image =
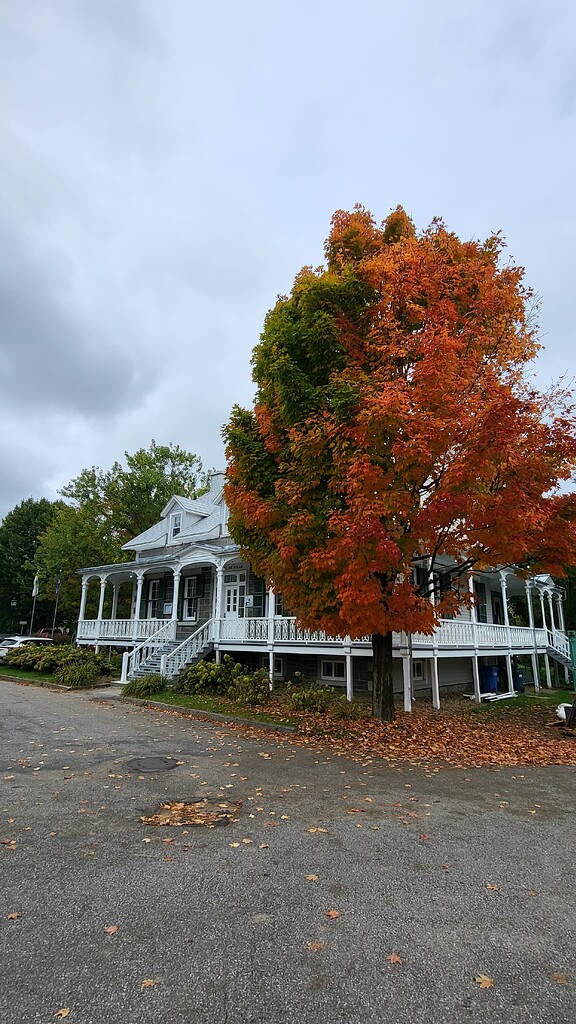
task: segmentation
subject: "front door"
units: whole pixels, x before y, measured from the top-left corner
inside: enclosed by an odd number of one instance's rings
[[[223,610],[223,617],[229,619],[243,617],[244,613],[245,585],[245,573],[229,573],[224,575]]]

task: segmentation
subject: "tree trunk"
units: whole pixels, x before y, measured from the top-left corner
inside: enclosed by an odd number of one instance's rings
[[[373,677],[372,704],[373,716],[379,720],[391,722],[395,717],[394,705],[393,680],[392,633],[383,634],[372,634],[373,660]]]

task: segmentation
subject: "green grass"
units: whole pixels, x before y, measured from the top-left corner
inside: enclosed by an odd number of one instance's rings
[[[255,721],[277,724],[297,725],[297,721],[286,716],[280,716],[256,710],[250,706],[244,705],[213,695],[187,695],[175,694],[168,691],[162,691],[145,699],[160,703],[192,710],[197,710],[237,717],[248,718]]]
[[[554,708],[561,703],[572,703],[576,695],[573,690],[563,689],[554,689],[542,688],[539,694],[533,693],[525,693],[517,697],[500,701],[486,702],[479,705],[471,705],[474,713],[496,717],[500,715],[505,715],[515,711],[546,707]]]
[[[0,666],[0,680],[2,676],[20,679],[32,682],[40,686],[56,682],[56,675],[54,672],[48,673],[35,672],[31,670],[26,670],[6,665]]]

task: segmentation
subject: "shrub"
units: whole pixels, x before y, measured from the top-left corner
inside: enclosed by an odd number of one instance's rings
[[[233,700],[251,706],[256,706],[265,703],[268,699],[270,695],[268,671],[264,669],[259,669],[252,673],[239,675],[234,681],[233,685],[228,688],[228,696]]]
[[[296,688],[289,685],[287,697],[288,706],[295,711],[326,713],[330,708],[340,697],[334,689],[323,685],[314,680]]]
[[[97,654],[89,648],[82,647],[78,648],[61,645],[53,656],[59,660],[55,663],[56,671],[56,679],[59,684],[69,686],[73,688],[84,688],[92,686],[98,678],[109,676],[111,672],[107,658],[101,654]]]
[[[234,661],[229,655],[225,655],[221,663],[202,660],[184,670],[175,682],[172,688],[175,693],[190,695],[200,693],[226,694],[231,687],[235,684],[235,680],[245,672],[242,666]]]
[[[97,665],[92,661],[85,659],[74,659],[70,658],[62,663],[57,670],[56,677],[58,683],[74,689],[79,688],[89,688],[94,685],[100,674]]]
[[[124,686],[122,692],[124,696],[132,696],[138,698],[147,698],[166,689],[168,681],[166,677],[159,674],[151,674],[144,677],[131,680]]]
[[[349,720],[355,720],[362,716],[364,710],[362,704],[356,701],[348,701],[345,694],[340,694],[335,697],[333,702],[329,709],[329,713],[338,719]]]

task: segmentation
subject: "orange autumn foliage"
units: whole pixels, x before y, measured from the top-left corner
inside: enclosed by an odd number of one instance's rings
[[[523,270],[503,261],[503,244],[498,234],[483,242],[462,242],[438,220],[420,234],[400,207],[380,226],[359,206],[352,212],[336,212],[326,245],[327,267],[300,272],[290,297],[280,299],[267,318],[253,361],[257,394],[253,411],[235,409],[225,430],[229,466],[226,496],[231,511],[230,528],[256,571],[274,585],[303,625],[341,635],[388,635],[393,630],[432,632],[439,617],[471,601],[465,576],[470,569],[515,564],[534,572],[561,573],[575,551],[575,497],[561,488],[576,466],[576,424],[570,395],[557,388],[544,395],[532,387],[527,372],[539,348],[533,316],[533,296],[523,283]],[[450,583],[434,606],[429,599],[430,588],[415,584],[414,566],[422,567],[428,575],[450,562]]]

